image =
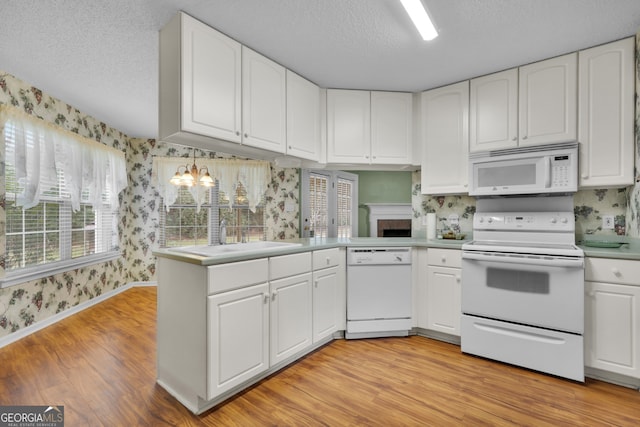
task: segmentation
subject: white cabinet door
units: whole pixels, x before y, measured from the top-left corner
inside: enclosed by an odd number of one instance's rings
[[[269,285],[265,283],[207,297],[209,301],[208,314],[208,358],[208,376],[207,399],[211,399],[268,369],[269,365]]]
[[[470,152],[484,151],[516,147],[518,143],[518,69],[512,69],[470,80]]]
[[[372,91],[371,96],[371,164],[410,164],[413,139],[412,132],[413,120],[412,116],[413,102],[411,93]]]
[[[453,268],[434,266],[428,266],[427,291],[427,329],[441,332],[456,336],[460,336],[461,298],[461,270],[457,268]]]
[[[242,117],[243,131],[242,140],[243,144],[284,154],[286,145],[286,77],[285,68],[271,60],[243,46],[242,51]]]
[[[579,52],[579,109],[578,140],[580,144],[580,188],[593,187],[624,186],[634,184],[634,55],[634,37],[596,47]]]
[[[235,41],[185,14],[181,14],[182,19],[181,48],[182,57],[181,88],[182,95],[181,104],[181,126],[184,131],[240,143],[241,113],[241,45]]]
[[[312,344],[312,305],[311,273],[299,275],[270,282],[271,294],[270,356],[270,362],[272,366],[303,350]]]
[[[468,126],[469,112],[469,81],[460,83],[424,92],[422,110],[425,123],[424,134],[423,160],[421,174],[421,190],[423,194],[455,194],[468,192],[468,162],[469,130]]]
[[[339,267],[333,267],[313,272],[313,344],[331,335],[338,330],[338,303],[339,279]]]
[[[519,67],[519,146],[575,141],[577,137],[577,54],[574,53]]]
[[[336,163],[370,164],[370,120],[370,91],[328,89],[327,94],[327,162]]]
[[[286,154],[318,162],[320,158],[320,88],[313,83],[288,70],[286,73],[287,93],[287,120],[286,124],[287,130],[287,147]]]
[[[640,286],[623,285],[586,281],[585,286],[586,291],[585,318],[586,322],[585,335],[585,362],[587,366],[633,377],[640,378]]]

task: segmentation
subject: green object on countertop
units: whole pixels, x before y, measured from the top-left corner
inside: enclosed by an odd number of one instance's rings
[[[610,241],[590,240],[585,240],[583,243],[585,246],[601,248],[618,248],[625,243],[621,242]]]

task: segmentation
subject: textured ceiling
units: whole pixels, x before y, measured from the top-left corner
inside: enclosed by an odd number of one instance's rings
[[[640,27],[640,0],[423,0],[441,35],[435,41],[423,42],[397,0],[0,0],[0,70],[10,73],[133,137],[155,138],[157,134],[158,31],[178,10],[182,10],[324,87],[408,91],[419,91],[592,46],[635,34]]]

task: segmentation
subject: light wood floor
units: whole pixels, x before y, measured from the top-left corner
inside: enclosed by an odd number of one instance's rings
[[[0,349],[0,405],[65,405],[66,426],[263,426],[365,425],[370,426],[451,425],[490,426],[523,425],[547,426],[570,425],[599,426],[607,425],[624,426],[638,425],[640,418],[640,392],[593,380],[581,384],[462,354],[457,346],[419,337],[364,340],[337,340],[201,416],[192,415],[155,382],[156,288],[134,288],[6,347]]]

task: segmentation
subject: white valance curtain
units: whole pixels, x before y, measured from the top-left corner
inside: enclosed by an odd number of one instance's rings
[[[26,209],[37,206],[43,193],[50,190],[52,183],[59,184],[58,171],[62,172],[65,193],[69,194],[73,211],[79,210],[81,201],[90,204],[97,210],[107,204],[114,210],[119,206],[118,195],[127,185],[126,160],[123,152],[56,126],[8,105],[0,105],[0,126],[5,144],[14,146],[6,150],[6,161],[15,167],[16,180],[21,190],[16,199],[17,205]],[[104,194],[108,194],[108,200],[103,200]]]
[[[270,162],[255,160],[223,159],[210,159],[202,158],[196,160],[196,164],[199,169],[206,167],[213,179],[218,181],[219,191],[224,192],[228,197],[231,204],[239,182],[245,189],[250,210],[254,212],[271,180]],[[155,181],[156,188],[163,198],[165,207],[168,212],[171,205],[177,200],[179,187],[170,183],[170,179],[175,175],[177,168],[186,166],[190,170],[194,160],[189,158],[161,157],[154,157],[152,177]],[[208,188],[198,185],[187,188],[194,198],[199,210]]]

